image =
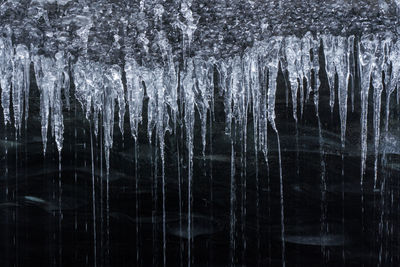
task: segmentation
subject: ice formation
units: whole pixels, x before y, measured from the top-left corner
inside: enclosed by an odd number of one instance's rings
[[[154,133],[163,156],[165,133],[172,134],[177,123],[184,123],[189,152],[193,149],[193,130],[196,108],[201,122],[201,138],[204,152],[206,144],[207,119],[213,108],[213,98],[215,93],[223,95],[226,120],[225,133],[231,135],[233,122],[241,129],[246,129],[248,114],[253,115],[255,147],[267,156],[267,122],[275,129],[275,105],[276,83],[279,67],[288,73],[288,85],[291,89],[293,113],[295,121],[301,115],[304,103],[308,101],[313,91],[315,107],[318,112],[319,63],[318,52],[322,43],[330,92],[330,107],[333,108],[337,94],[341,126],[341,141],[345,144],[347,108],[349,100],[349,81],[356,76],[353,57],[359,57],[357,61],[361,80],[361,173],[364,174],[367,151],[367,123],[370,83],[371,79],[373,91],[373,108],[374,150],[378,154],[381,125],[380,121],[382,90],[386,88],[386,128],[388,119],[390,95],[396,90],[399,69],[396,61],[399,53],[399,42],[391,35],[367,34],[358,39],[353,36],[345,37],[328,34],[315,35],[308,33],[300,38],[295,36],[272,37],[267,40],[256,42],[253,48],[247,49],[243,54],[221,60],[198,57],[186,58],[182,68],[168,49],[164,49],[164,62],[152,68],[142,66],[132,57],[126,56],[124,66],[106,64],[82,57],[75,60],[70,54],[60,50],[53,56],[40,55],[35,47],[28,48],[22,44],[11,44],[11,28],[6,28],[6,34],[0,39],[2,104],[5,124],[12,122],[10,107],[12,101],[14,128],[19,133],[23,121],[28,115],[28,102],[30,82],[29,70],[32,62],[40,95],[40,113],[44,153],[46,148],[49,124],[58,149],[62,150],[64,126],[63,121],[63,110],[69,106],[70,88],[70,74],[73,79],[74,96],[80,102],[88,120],[93,121],[95,135],[99,133],[99,124],[103,129],[106,162],[109,162],[109,151],[113,145],[114,112],[118,112],[120,131],[124,131],[124,114],[127,109],[132,137],[137,138],[139,128],[142,123],[143,101],[148,98],[147,122],[149,143]],[[180,114],[184,114],[183,120],[179,119]],[[336,74],[338,83],[334,84]]]
[[[101,135],[107,172],[110,168],[110,151],[113,146],[114,126],[116,117],[119,130],[124,134],[125,115],[127,111],[132,138],[137,142],[140,128],[146,125],[148,141],[158,146],[161,159],[163,202],[163,239],[165,247],[165,140],[167,135],[177,134],[177,128],[184,132],[187,152],[187,178],[188,182],[187,211],[191,215],[195,122],[197,115],[200,121],[202,152],[204,158],[207,145],[207,122],[213,118],[215,96],[223,98],[225,118],[225,134],[231,138],[231,207],[235,206],[235,142],[241,141],[242,155],[247,153],[247,126],[251,115],[253,124],[253,146],[257,157],[260,151],[268,163],[268,138],[277,138],[280,164],[280,146],[277,115],[275,111],[278,75],[282,74],[291,97],[292,116],[296,123],[302,121],[305,105],[310,103],[314,105],[321,138],[320,113],[321,109],[330,109],[332,114],[338,106],[340,125],[340,137],[343,151],[346,143],[348,106],[351,101],[351,112],[358,111],[353,94],[360,93],[360,125],[361,185],[367,168],[368,142],[368,127],[373,128],[374,181],[378,182],[378,164],[381,128],[382,93],[386,96],[384,130],[388,131],[391,97],[397,87],[397,105],[400,100],[400,63],[400,43],[397,26],[399,7],[398,1],[388,3],[384,1],[369,5],[369,1],[358,1],[362,15],[352,12],[352,1],[338,1],[315,3],[315,8],[322,13],[318,16],[303,16],[310,8],[309,0],[299,7],[297,1],[260,1],[258,8],[253,2],[235,5],[229,1],[211,1],[212,7],[205,1],[182,0],[171,3],[150,1],[111,3],[116,1],[71,1],[67,0],[25,1],[6,1],[0,5],[0,70],[1,103],[6,127],[13,123],[17,139],[28,118],[30,86],[35,83],[40,93],[40,109],[41,131],[44,154],[47,148],[49,130],[54,139],[61,159],[64,135],[64,112],[70,108],[70,98],[74,97],[79,103],[96,136]],[[280,167],[280,196],[282,235],[282,258],[284,263],[285,249],[283,183],[282,169]],[[320,104],[320,87],[325,75],[329,91],[329,108]],[[192,217],[188,216],[188,240],[192,239]],[[234,209],[232,209],[231,233],[235,232]],[[368,118],[372,116],[372,126],[368,125]],[[232,236],[233,251],[236,245]],[[34,70],[34,79],[29,73]],[[268,134],[268,127],[274,131]],[[188,259],[191,253],[189,244]]]

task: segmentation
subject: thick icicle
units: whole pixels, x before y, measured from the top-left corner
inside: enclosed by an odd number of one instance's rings
[[[347,118],[348,87],[349,75],[349,40],[344,37],[334,37],[334,54],[335,52],[334,62],[337,74],[338,74],[338,93],[339,111],[341,126],[341,139],[342,147],[346,146],[345,145],[346,124]]]
[[[303,78],[300,74],[302,70],[301,61],[301,54],[299,58],[298,52],[301,51],[301,42],[298,38],[294,36],[289,37],[285,38],[285,52],[287,65],[287,69],[289,73],[289,77],[291,89],[292,96],[293,114],[294,119],[297,121],[297,102],[298,102],[297,98],[299,89],[302,91]],[[300,94],[301,97],[301,91]]]
[[[3,112],[4,116],[4,123],[7,125],[10,121],[10,102],[11,82],[13,71],[13,48],[11,38],[11,28],[5,27],[4,31],[6,36],[0,38],[0,86],[2,90],[1,96]]]
[[[55,56],[56,60],[55,64],[56,69],[55,69],[57,77],[55,82],[54,93],[54,98],[52,108],[52,112],[54,129],[53,129],[56,142],[58,151],[60,154],[62,149],[63,143],[63,136],[64,130],[63,117],[62,108],[63,106],[61,90],[63,85],[62,80],[63,82],[64,69],[65,65],[64,56],[64,52],[57,52]]]
[[[26,105],[28,105],[28,101],[30,81],[29,72],[30,60],[29,51],[25,45],[18,45],[15,49],[15,54],[13,64],[12,92],[14,117],[15,128],[17,133],[20,133],[22,123],[24,108],[24,100]],[[27,117],[27,114],[24,116]]]
[[[373,101],[373,118],[374,140],[374,153],[375,157],[374,166],[374,188],[376,188],[377,176],[378,153],[379,149],[380,129],[381,100],[382,90],[383,92],[382,76],[382,72],[385,67],[385,48],[386,44],[389,44],[389,39],[382,41],[377,40],[377,45],[374,57],[374,63],[372,71],[372,81],[374,90]]]
[[[398,61],[400,57],[400,41],[395,42],[390,48],[388,66],[391,62],[392,70],[391,68],[391,73],[390,77],[388,72],[385,72],[386,77],[388,77],[389,81],[386,85],[386,112],[385,131],[388,131],[389,123],[390,100],[391,95],[394,91],[396,87],[396,85],[399,89],[400,68],[400,64]]]
[[[268,53],[266,61],[267,61],[269,73],[268,98],[268,119],[273,129],[277,131],[275,123],[275,105],[277,80],[278,68],[279,58],[279,54],[282,40],[279,36],[274,38],[270,39],[270,43],[268,48],[266,52]]]
[[[102,109],[104,141],[106,159],[107,171],[108,173],[109,169],[109,151],[112,147],[113,143],[114,113],[115,105],[115,100],[118,99],[119,109],[119,125],[122,135],[123,133],[123,121],[125,110],[124,90],[122,85],[121,74],[121,70],[118,65],[114,65],[104,71],[104,77],[104,91],[103,89],[104,96],[102,96],[103,102],[104,100]],[[94,98],[94,100],[98,98]]]
[[[199,113],[201,124],[201,133],[203,150],[203,157],[205,154],[206,138],[207,116],[208,111],[210,107],[210,103],[213,92],[213,64],[210,62],[205,61],[198,58],[194,58],[194,63],[197,86],[195,86],[195,102],[197,109]]]
[[[320,39],[318,38],[315,38],[311,39],[312,54],[313,56],[312,63],[314,74],[314,83],[315,81],[314,88],[314,104],[317,117],[319,116],[319,89],[320,85],[319,72],[320,68],[319,63],[319,57]]]
[[[125,67],[127,90],[127,97],[126,95],[129,111],[129,117],[130,123],[131,133],[136,141],[138,137],[138,127],[142,120],[142,114],[143,102],[144,90],[142,84],[141,69],[138,65],[134,59],[126,59]]]
[[[33,58],[35,74],[37,84],[40,94],[40,106],[41,126],[41,130],[43,146],[43,152],[46,153],[47,142],[48,124],[50,112],[50,108],[53,104],[54,96],[54,90],[55,84],[57,80],[57,76],[55,72],[54,73],[55,67],[54,60],[43,56],[35,55]]]
[[[371,33],[370,35],[363,36],[359,44],[359,57],[361,76],[360,74],[361,82],[361,116],[360,120],[361,126],[361,186],[363,183],[363,179],[365,171],[366,166],[367,146],[367,128],[368,106],[368,97],[371,78],[372,68],[374,64],[374,58],[375,52],[377,48],[377,41]]]

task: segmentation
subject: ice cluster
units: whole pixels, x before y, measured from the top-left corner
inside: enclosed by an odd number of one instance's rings
[[[115,3],[107,1],[90,2],[82,1],[5,1],[0,7],[0,72],[1,102],[6,126],[13,122],[17,135],[21,129],[23,120],[28,118],[28,105],[31,64],[34,70],[36,83],[40,93],[40,111],[43,148],[45,153],[49,127],[60,152],[63,146],[63,110],[69,108],[70,89],[94,127],[94,132],[97,136],[101,126],[107,167],[109,167],[109,152],[113,145],[114,113],[118,112],[120,132],[124,131],[124,113],[128,111],[131,134],[136,141],[142,120],[143,102],[147,98],[147,132],[149,141],[155,140],[160,148],[163,162],[165,134],[173,134],[178,124],[185,130],[190,163],[193,155],[195,109],[200,117],[203,152],[206,146],[207,119],[213,111],[214,97],[217,93],[223,96],[226,121],[225,133],[231,135],[233,122],[243,134],[242,140],[246,142],[248,116],[253,116],[254,128],[254,147],[267,157],[267,123],[277,132],[275,124],[275,103],[278,72],[288,73],[286,81],[291,93],[294,120],[302,117],[305,102],[314,101],[317,117],[319,106],[320,68],[325,67],[330,90],[330,109],[338,101],[341,126],[341,140],[344,148],[350,87],[356,87],[355,78],[361,78],[361,173],[365,173],[367,150],[368,92],[373,89],[373,109],[374,151],[378,154],[381,124],[381,92],[386,89],[386,128],[389,115],[390,96],[398,86],[400,42],[397,38],[397,2],[378,1],[375,5],[358,0],[359,8],[354,10],[354,3],[345,1],[340,4],[306,1],[299,10],[295,1],[273,1],[274,9],[267,7],[262,15],[256,2],[248,1],[241,6],[232,2],[213,3],[217,11],[212,12],[207,2],[186,0],[163,4],[156,1],[141,1],[137,3]],[[314,17],[313,5],[327,16]],[[298,13],[302,10],[312,16],[307,19],[300,18]],[[281,15],[281,22],[277,23],[277,15],[271,15],[274,10]],[[240,21],[235,11],[244,15]],[[349,20],[342,20],[342,15],[348,16]],[[282,16],[283,9],[287,16]]]

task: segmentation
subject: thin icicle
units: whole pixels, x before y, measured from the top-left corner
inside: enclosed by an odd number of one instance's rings
[[[351,102],[352,112],[354,112],[354,97],[356,86],[355,88],[356,74],[356,57],[354,49],[355,42],[355,38],[353,35],[348,38],[349,54],[350,58],[349,59],[349,69],[350,73],[351,89]]]
[[[400,41],[398,41],[392,45],[389,54],[389,61],[391,61],[387,63],[388,66],[391,62],[392,69],[391,70],[391,76],[389,77],[389,74],[386,70],[385,75],[385,76],[389,78],[389,81],[386,85],[386,112],[385,131],[388,131],[389,125],[390,100],[391,95],[394,91],[397,85],[398,89],[399,87],[400,69],[400,65],[398,61],[400,57]]]
[[[329,35],[322,35],[323,45],[324,49],[325,61],[326,72],[328,77],[329,88],[330,92],[330,104],[331,112],[333,112],[334,105],[335,101],[335,86],[334,82],[335,76],[335,64],[334,66],[335,55],[334,38],[332,35],[328,34]]]
[[[303,76],[306,78],[307,85],[306,92],[305,101],[307,102],[309,98],[312,89],[311,84],[311,75],[312,63],[311,59],[310,50],[312,49],[313,41],[313,37],[311,33],[307,32],[303,38],[300,40],[302,41],[301,48],[301,63]]]
[[[320,85],[319,72],[320,67],[319,64],[319,56],[320,40],[319,36],[315,39],[313,38],[311,42],[312,42],[312,50],[313,58],[312,62],[314,74],[314,83],[315,81],[314,88],[314,104],[317,117],[319,116],[319,89]]]
[[[362,37],[361,41],[359,44],[359,58],[361,74],[361,116],[360,120],[361,126],[361,186],[363,183],[363,179],[365,171],[366,166],[367,146],[367,128],[368,106],[368,97],[371,78],[371,74],[374,61],[374,55],[377,48],[377,41],[373,35],[369,34]]]

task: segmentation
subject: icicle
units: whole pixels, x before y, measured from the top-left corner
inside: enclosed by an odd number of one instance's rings
[[[292,96],[293,116],[297,123],[297,95],[300,88],[300,97],[302,97],[302,92],[303,77],[304,76],[300,75],[302,67],[301,64],[301,57],[298,56],[298,52],[301,51],[301,42],[297,37],[292,36],[285,38],[285,50],[287,66],[287,71],[288,69]],[[302,109],[302,99],[300,99],[301,103],[301,111]]]
[[[274,38],[270,39],[270,43],[267,52],[268,52],[267,61],[269,71],[269,75],[268,98],[268,119],[273,129],[277,131],[275,123],[275,109],[276,87],[276,82],[278,70],[279,57],[279,53],[282,39],[279,36]]]
[[[11,82],[13,71],[13,50],[11,38],[11,28],[7,27],[6,26],[5,30],[5,37],[0,37],[0,86],[2,90],[1,96],[3,112],[4,116],[4,122],[6,126],[10,121],[10,109],[9,111],[10,103]]]
[[[386,45],[387,40],[383,41],[376,40],[377,44],[374,56],[374,64],[372,70],[372,81],[374,90],[373,101],[373,117],[374,139],[374,153],[375,157],[374,166],[374,188],[376,188],[377,176],[378,153],[379,149],[380,129],[381,100],[382,90],[383,92],[382,76],[382,72],[384,68],[385,58],[384,50]]]
[[[176,116],[178,112],[178,77],[174,62],[173,63],[172,49],[168,46],[168,51],[166,56],[167,60],[167,64],[164,68],[164,77],[163,82],[165,89],[165,100],[168,105],[170,109],[172,118],[173,118],[173,123],[175,127],[176,125]]]
[[[315,82],[314,87],[314,104],[316,112],[317,117],[319,117],[319,88],[320,84],[319,73],[320,66],[319,65],[319,57],[320,39],[318,38],[311,40],[312,44],[312,48],[313,58],[312,63],[314,74],[314,78]]]
[[[375,38],[371,33],[362,37],[361,41],[359,44],[359,58],[361,74],[361,116],[360,120],[361,126],[361,186],[363,183],[363,178],[365,171],[366,166],[367,146],[367,128],[368,106],[368,97],[371,78],[371,74],[374,61],[374,55],[377,48],[377,42]]]
[[[99,103],[97,104],[101,106],[97,108],[103,111],[103,120],[105,155],[106,159],[107,173],[109,172],[109,152],[113,145],[114,112],[115,108],[115,99],[118,99],[119,109],[119,125],[122,135],[123,133],[123,121],[125,109],[124,94],[121,78],[121,71],[119,66],[114,65],[104,71],[104,90],[100,90],[103,88],[97,86],[94,88],[98,90],[98,94],[95,94],[93,98],[94,103]],[[93,118],[97,121],[97,115]],[[95,112],[97,109],[95,106],[94,108]],[[102,72],[97,72],[98,75]]]
[[[356,87],[355,88],[356,74],[356,65],[355,63],[356,57],[354,49],[354,43],[355,38],[352,34],[352,36],[349,36],[348,40],[349,58],[349,69],[350,73],[351,89],[351,102],[352,112],[354,112],[354,95]]]
[[[334,83],[335,75],[335,69],[334,62],[335,58],[334,43],[334,38],[332,35],[328,34],[329,35],[323,35],[322,37],[324,50],[325,60],[326,73],[327,73],[330,92],[330,102],[331,112],[333,112],[334,105],[335,101],[335,87]]]
[[[94,74],[88,68],[93,68],[85,59],[79,58],[77,62],[73,67],[73,73],[75,88],[75,96],[82,106],[82,109],[85,111],[86,119],[90,120],[89,119],[91,111],[91,92],[88,84],[92,82],[90,77]]]
[[[198,58],[197,57],[194,61],[195,72],[197,84],[195,87],[195,103],[200,115],[201,126],[202,148],[202,152],[203,156],[205,155],[206,139],[207,116],[210,105],[211,98],[213,85],[210,80],[210,74],[213,70],[213,66],[210,62],[206,62]]]
[[[142,112],[144,91],[143,87],[141,83],[141,70],[140,68],[134,59],[126,59],[125,68],[127,88],[127,96],[126,96],[128,104],[130,125],[131,129],[131,133],[135,140],[136,141],[138,137],[138,126],[142,121]]]
[[[336,71],[338,75],[338,93],[339,111],[341,126],[341,140],[342,146],[344,149],[345,145],[346,123],[347,119],[348,85],[349,75],[349,56],[350,52],[349,50],[348,39],[344,37],[334,37],[334,54],[335,52],[334,61]],[[354,38],[353,36],[349,38]]]
[[[245,114],[245,95],[243,83],[242,72],[242,61],[240,57],[235,57],[232,63],[232,67],[231,80],[229,87],[231,87],[232,97],[232,118],[240,131],[243,131],[243,127],[244,127],[243,123]]]
[[[232,60],[230,59],[225,62],[223,61],[219,64],[220,82],[221,92],[224,96],[224,100],[225,122],[225,134],[230,135],[231,135],[232,113],[232,89],[230,85],[231,83],[231,78]]]
[[[25,45],[18,45],[15,49],[15,54],[13,64],[12,90],[12,96],[15,128],[17,133],[20,134],[22,122],[24,108],[24,99],[25,101],[25,105],[28,105],[29,87],[30,82],[29,71],[30,62],[29,51]],[[26,107],[26,112],[28,110]],[[27,117],[27,114],[24,116]]]
[[[42,56],[35,55],[33,58],[35,73],[36,80],[37,84],[40,94],[40,106],[41,126],[41,130],[43,145],[43,152],[46,153],[47,141],[48,124],[50,112],[50,106],[52,106],[53,99],[54,93],[54,88],[57,78],[54,72],[55,67],[54,65],[54,61],[49,58]]]
[[[67,54],[64,59],[62,69],[62,87],[64,90],[64,95],[66,106],[66,107],[69,111],[70,107],[70,83],[69,66],[69,62],[70,54]]]
[[[398,61],[400,57],[400,41],[398,41],[394,44],[393,44],[390,50],[389,57],[388,61],[391,61],[386,64],[388,65],[391,63],[392,68],[390,78],[389,74],[386,70],[385,75],[385,76],[389,78],[389,81],[386,85],[386,112],[385,131],[388,131],[389,121],[390,101],[390,97],[391,95],[394,91],[397,85],[398,89],[399,87],[400,69],[400,65]]]
[[[251,51],[251,50],[246,52],[243,58],[243,74],[244,84],[249,88],[245,90],[248,91],[248,101],[251,101],[252,105],[253,123],[253,129],[254,149],[256,161],[257,163],[259,146],[258,142],[259,134],[258,130],[261,118],[260,117],[260,92],[259,88],[260,82],[258,75],[259,74],[257,57]],[[266,106],[263,107],[266,108]]]
[[[122,77],[121,68],[117,65],[113,65],[109,70],[111,75],[109,76],[113,79],[109,82],[112,84],[113,88],[113,93],[114,93],[116,98],[117,98],[119,109],[119,127],[122,135],[123,137],[124,131],[124,126],[125,104],[125,97],[124,88],[122,82]]]
[[[156,123],[155,118],[156,120],[157,106],[156,108],[157,100],[157,94],[156,89],[153,82],[154,76],[153,78],[153,73],[148,70],[146,70],[143,74],[143,79],[145,83],[146,87],[146,94],[149,100],[148,101],[148,108],[147,115],[148,119],[147,126],[147,133],[150,144],[152,141],[152,133],[154,126],[155,128]]]
[[[65,65],[64,58],[64,52],[57,52],[55,56],[56,62],[55,61],[57,80],[56,78],[54,89],[54,97],[52,110],[52,114],[54,122],[54,128],[55,138],[57,146],[58,151],[60,154],[62,149],[63,143],[63,137],[64,129],[63,120],[62,107],[61,90],[63,85],[62,82],[63,81],[62,77],[64,70]]]
[[[312,63],[310,53],[311,48],[312,50],[312,45],[313,37],[311,33],[307,32],[300,42],[302,42],[301,47],[301,63],[303,76],[306,78],[307,84],[306,96],[305,101],[307,102],[309,98],[312,89],[311,84],[311,75]]]

